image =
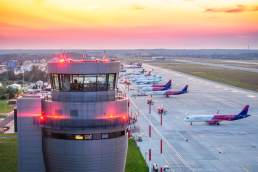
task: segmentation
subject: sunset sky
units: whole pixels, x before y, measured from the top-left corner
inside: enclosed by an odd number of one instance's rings
[[[65,49],[69,47],[72,49],[97,49],[101,48],[106,49],[164,48],[173,49],[226,48],[235,49],[246,49],[249,44],[251,49],[258,49],[258,0],[140,0],[132,0],[128,1],[122,0],[36,0],[0,0],[0,49]]]

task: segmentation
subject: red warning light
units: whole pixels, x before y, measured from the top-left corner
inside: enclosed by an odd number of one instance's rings
[[[59,117],[55,115],[54,118],[58,118]]]
[[[123,119],[127,118],[125,117],[127,116],[123,116]]]
[[[63,59],[61,59],[60,62],[62,63],[66,60]]]
[[[45,118],[42,116],[39,118],[42,120]]]
[[[111,116],[110,114],[110,118],[113,118],[112,114]]]

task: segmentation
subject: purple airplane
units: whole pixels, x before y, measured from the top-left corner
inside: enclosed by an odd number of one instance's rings
[[[251,116],[247,114],[248,112],[249,105],[246,105],[242,111],[238,114],[221,115],[215,114],[217,115],[198,115],[188,116],[183,120],[191,123],[192,126],[192,122],[207,122],[212,125],[212,124],[216,124],[219,125],[219,122],[222,121],[232,121],[241,119]]]

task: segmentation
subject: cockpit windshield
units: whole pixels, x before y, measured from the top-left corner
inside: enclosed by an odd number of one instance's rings
[[[185,118],[188,119],[189,119],[189,117]]]

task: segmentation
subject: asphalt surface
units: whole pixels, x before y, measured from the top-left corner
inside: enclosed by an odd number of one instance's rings
[[[4,120],[0,121],[0,128],[2,128],[12,121],[13,119],[14,121],[14,112],[12,112],[5,115],[8,115]]]
[[[208,63],[198,62],[183,60],[174,60],[177,61],[193,64],[198,64],[202,65],[211,66],[217,67],[226,68],[234,70],[241,70],[245,71],[254,72],[258,73],[258,69],[254,68],[250,68],[242,67],[232,66],[224,64],[216,64]]]
[[[203,172],[212,171],[258,171],[258,93],[226,85],[203,79],[171,70],[145,64],[144,67],[147,71],[154,69],[158,76],[162,74],[163,78],[160,84],[166,83],[170,79],[172,79],[172,90],[178,91],[183,89],[185,85],[189,85],[188,89],[189,93],[169,97],[159,96],[153,96],[152,99],[155,103],[151,107],[151,115],[149,113],[149,107],[146,102],[147,96],[141,97],[130,97],[130,109],[133,113],[138,113],[138,107],[140,113],[136,125],[139,129],[132,135],[142,135],[143,141],[138,143],[144,158],[145,152],[149,152],[149,121],[151,116],[152,133],[151,141],[152,149],[152,164],[157,163],[159,168],[161,163],[160,148],[161,129],[160,120],[160,116],[157,112],[156,107],[161,106],[168,112],[163,117],[163,124],[162,128],[163,132],[163,165],[167,165],[171,167],[171,171],[199,171]],[[246,105],[250,105],[249,111],[250,117],[241,120],[220,122],[220,125],[209,125],[204,122],[194,123],[191,126],[189,122],[184,122],[184,118],[190,115],[211,115],[216,114],[219,110],[219,114],[238,114]],[[136,89],[128,92],[124,84],[119,84],[119,87],[127,92],[127,96],[137,92]],[[129,88],[136,88],[137,84],[133,83]],[[138,71],[141,69],[131,69],[127,72]]]

